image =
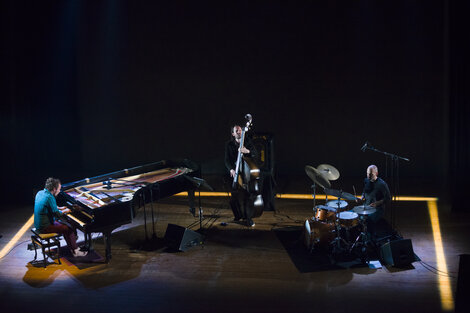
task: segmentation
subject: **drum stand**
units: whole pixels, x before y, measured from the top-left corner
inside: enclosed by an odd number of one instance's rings
[[[314,214],[313,216],[315,220],[316,218],[317,213],[316,202],[316,183],[314,182],[311,186],[311,187],[313,191],[313,214]]]
[[[313,190],[313,206],[315,210],[316,204],[316,186],[315,181],[311,186],[311,187]]]
[[[360,219],[361,221],[362,226],[362,230],[351,247],[349,251],[351,254],[354,249],[354,248],[358,246],[361,247],[360,251],[361,253],[360,258],[361,256],[361,260],[365,261],[366,264],[370,261],[368,257],[367,250],[368,245],[372,242],[368,239],[367,230],[367,215],[362,215]]]
[[[336,238],[331,242],[332,250],[332,256],[336,256],[343,252],[349,251],[349,243],[340,236],[340,232],[342,228],[339,222],[339,215],[338,217],[339,212],[336,212],[335,227],[336,234]]]

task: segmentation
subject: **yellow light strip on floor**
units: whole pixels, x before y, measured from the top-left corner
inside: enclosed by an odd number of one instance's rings
[[[223,197],[230,196],[230,193],[226,192],[207,192],[201,191],[200,193],[201,196],[208,197]],[[187,192],[180,192],[180,193],[173,195],[176,196],[186,196],[188,195]],[[196,197],[199,193],[197,190],[195,193]]]
[[[424,197],[406,196],[398,196],[394,198],[398,201],[434,201],[434,202],[438,201],[438,198],[436,197]]]
[[[34,215],[32,215],[29,219],[15,235],[9,242],[0,252],[0,258],[3,258],[14,246],[18,241],[24,234],[32,225],[34,221]]]
[[[313,200],[313,194],[276,194],[276,198],[281,199],[288,199],[309,200]],[[403,196],[398,196],[394,198],[398,201],[436,201],[439,199],[436,197],[425,197]],[[203,197],[223,197],[230,196],[230,192],[201,192],[200,195]],[[316,199],[322,200],[326,199],[326,195],[322,194],[316,195]],[[176,196],[187,196],[187,192],[182,192],[175,195]],[[328,196],[328,198],[333,200],[337,197],[332,196]],[[197,191],[195,195],[199,195]]]
[[[438,214],[437,205],[437,201],[428,201],[427,203],[433,232],[434,242],[436,254],[437,266],[438,270],[447,273],[447,267],[441,234]],[[439,286],[441,302],[442,309],[445,311],[454,311],[454,301],[449,276],[440,275],[438,276],[439,282]]]

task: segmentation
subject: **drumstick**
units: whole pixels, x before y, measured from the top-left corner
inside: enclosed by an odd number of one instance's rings
[[[357,196],[354,184],[352,187],[353,187],[355,199],[355,202],[358,202]]]

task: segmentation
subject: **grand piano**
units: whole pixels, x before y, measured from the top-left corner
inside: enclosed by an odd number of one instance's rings
[[[67,222],[74,226],[85,234],[85,244],[92,250],[92,233],[102,233],[105,242],[106,254],[106,263],[111,259],[111,232],[122,225],[130,223],[135,218],[137,209],[143,205],[175,194],[184,191],[188,191],[190,201],[189,206],[194,208],[194,191],[195,187],[193,183],[195,177],[200,177],[200,167],[192,161],[186,160],[166,160],[122,170],[62,185],[62,190],[57,197],[58,205],[69,207],[72,212],[65,216]]]

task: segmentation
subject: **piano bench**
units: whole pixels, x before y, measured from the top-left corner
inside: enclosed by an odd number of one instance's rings
[[[34,228],[31,229],[33,234],[31,237],[32,244],[35,250],[35,254],[33,262],[37,260],[37,248],[41,248],[43,256],[43,263],[45,268],[47,265],[47,258],[49,257],[53,260],[51,249],[51,247],[57,247],[57,256],[58,264],[61,264],[60,257],[60,240],[63,235],[56,233],[41,233]]]

